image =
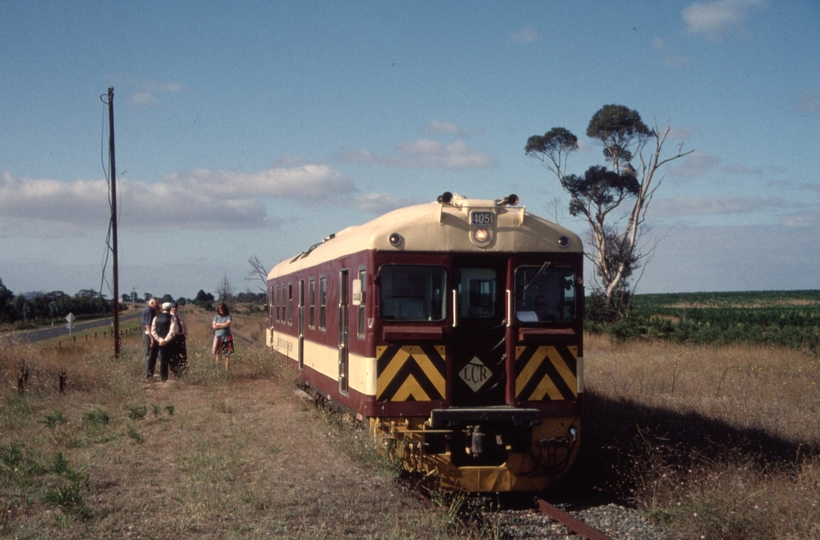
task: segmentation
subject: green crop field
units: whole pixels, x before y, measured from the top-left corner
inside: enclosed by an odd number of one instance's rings
[[[817,353],[820,349],[820,290],[768,291],[700,293],[648,294],[634,296],[631,315],[605,328],[593,327],[589,330],[605,331],[615,338],[621,340],[648,338],[668,340],[678,343],[717,344],[729,344],[734,343],[756,345],[783,346]]]

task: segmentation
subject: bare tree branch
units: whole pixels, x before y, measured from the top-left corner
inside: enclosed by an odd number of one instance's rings
[[[248,262],[252,268],[248,273],[245,278],[246,281],[260,281],[262,286],[258,286],[262,292],[267,292],[267,274],[268,272],[265,266],[260,262],[256,255],[249,257]]]
[[[233,287],[227,275],[228,274],[224,274],[222,280],[217,284],[216,289],[218,301],[228,303],[233,299]]]

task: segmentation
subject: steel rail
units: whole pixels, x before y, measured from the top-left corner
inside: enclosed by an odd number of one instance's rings
[[[592,540],[613,540],[613,539],[580,521],[575,519],[565,512],[539,498],[535,499],[539,511],[549,516],[559,522],[565,525],[578,534]]]
[[[244,342],[255,347],[260,348],[266,348],[265,344],[251,338],[247,337],[244,335],[235,331],[230,332],[234,337],[238,338]]]

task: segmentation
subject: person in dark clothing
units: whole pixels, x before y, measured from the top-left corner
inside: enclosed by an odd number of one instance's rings
[[[142,317],[141,321],[143,332],[143,340],[145,353],[144,358],[145,368],[144,375],[145,381],[152,381],[159,349],[158,345],[151,335],[151,329],[154,318],[156,317],[159,299],[155,298],[151,298],[142,313]]]
[[[187,347],[186,343],[187,335],[187,326],[181,313],[179,312],[177,303],[173,302],[169,313],[175,318],[176,330],[172,343],[173,351],[171,355],[170,368],[171,372],[176,376],[181,376],[187,367]]]
[[[163,382],[167,380],[169,364],[174,350],[172,343],[177,330],[177,319],[169,312],[172,306],[172,302],[167,302],[161,305],[162,311],[154,319],[151,329],[151,335],[158,345],[159,350],[158,355],[160,363],[160,377]]]

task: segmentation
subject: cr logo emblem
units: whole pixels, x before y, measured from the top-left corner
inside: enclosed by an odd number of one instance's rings
[[[474,357],[459,373],[459,377],[476,393],[492,376],[492,372],[478,357]]]

